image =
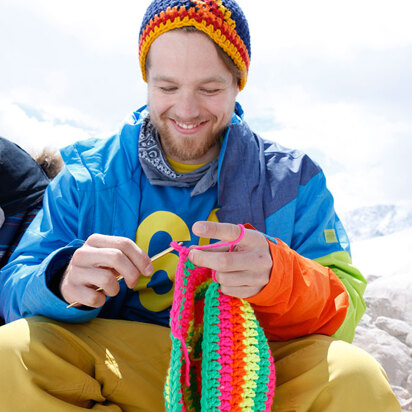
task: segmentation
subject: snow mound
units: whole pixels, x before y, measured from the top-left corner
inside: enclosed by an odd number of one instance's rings
[[[359,208],[343,214],[342,219],[346,230],[351,241],[355,241],[388,235],[412,227],[412,207],[409,205],[376,205]]]
[[[376,207],[374,211],[385,211],[381,216],[383,220],[370,221],[378,230],[370,229],[364,230],[363,234],[369,233],[379,237],[356,241],[352,243],[352,252],[354,264],[358,267],[368,280],[368,286],[364,295],[367,308],[366,312],[357,329],[354,344],[358,345],[374,356],[384,368],[391,384],[404,412],[412,412],[412,269],[408,259],[412,251],[412,226],[407,217],[400,218],[401,214],[398,209]],[[394,224],[401,221],[408,228],[404,230],[399,230],[400,226]],[[363,222],[367,221],[364,213]]]

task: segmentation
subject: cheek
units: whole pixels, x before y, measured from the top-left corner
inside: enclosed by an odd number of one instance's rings
[[[234,100],[227,96],[218,96],[214,99],[211,99],[211,101],[209,101],[207,106],[210,113],[212,113],[216,118],[221,119],[227,117],[229,112],[232,113],[234,106]]]
[[[232,96],[225,96],[225,97],[221,99],[213,105],[213,109],[215,114],[220,121],[224,123],[228,122],[230,120],[234,110],[235,106],[235,101]]]
[[[150,112],[152,116],[161,116],[163,113],[167,111],[170,106],[170,104],[169,99],[165,96],[152,91],[151,93],[149,90],[148,97],[148,104]]]
[[[152,118],[159,119],[161,119],[162,115],[163,115],[167,112],[166,108],[161,105],[157,104],[149,107],[150,113]]]

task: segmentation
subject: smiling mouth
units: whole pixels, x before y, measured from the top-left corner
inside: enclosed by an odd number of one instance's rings
[[[172,119],[171,119],[174,124],[179,128],[188,131],[192,131],[195,129],[199,128],[199,127],[204,125],[207,121],[192,123],[194,122],[180,122],[176,120]]]
[[[177,122],[176,120],[176,124],[180,127],[184,129],[192,129],[199,126],[201,124],[199,123],[185,123]]]

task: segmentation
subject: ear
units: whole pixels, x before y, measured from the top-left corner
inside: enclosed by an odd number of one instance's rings
[[[240,81],[238,81],[235,87],[235,95],[234,93],[235,100],[240,92]]]

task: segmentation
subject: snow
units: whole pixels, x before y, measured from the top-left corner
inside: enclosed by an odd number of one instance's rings
[[[359,208],[346,213],[343,217],[345,223],[345,227],[349,235],[352,240],[359,240],[388,235],[402,230],[408,227],[412,227],[412,207],[406,204],[402,205],[378,205]]]
[[[408,259],[412,252],[412,206],[380,205],[356,210],[344,216],[343,220],[351,239],[353,262],[361,271],[368,281],[368,286],[365,292],[366,312],[357,329],[354,344],[358,345],[374,356],[384,368],[392,387],[402,406],[402,411],[412,411],[412,269]]]

